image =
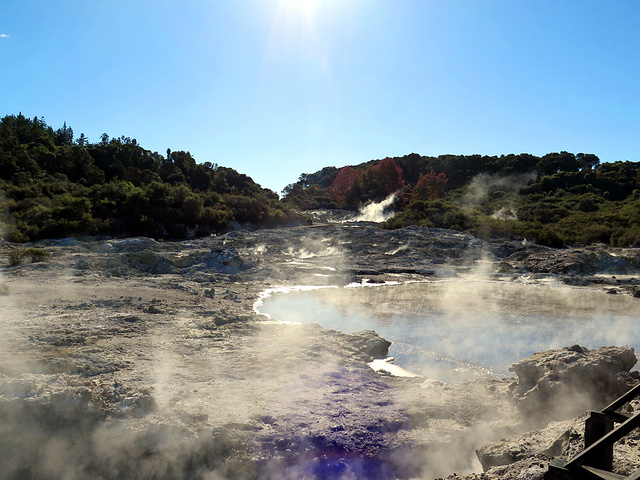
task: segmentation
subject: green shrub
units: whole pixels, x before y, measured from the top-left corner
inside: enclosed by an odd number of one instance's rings
[[[537,243],[549,247],[560,248],[565,246],[565,242],[553,229],[545,228],[536,234],[535,239]]]
[[[610,240],[612,245],[616,247],[636,247],[640,246],[640,226],[636,225],[625,229],[622,228],[615,231],[612,235]]]
[[[18,265],[22,263],[23,259],[23,250],[19,249],[13,249],[9,252],[8,256],[10,265]]]
[[[24,259],[28,257],[32,263],[43,262],[51,257],[51,253],[43,249],[30,247],[25,249],[18,248],[12,249],[9,253],[9,261],[10,265],[18,265],[22,263]]]
[[[30,257],[32,263],[41,262],[49,259],[52,255],[51,253],[43,249],[35,248],[31,248],[24,249],[24,256]]]

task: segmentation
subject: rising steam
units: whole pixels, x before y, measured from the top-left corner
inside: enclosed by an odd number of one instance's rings
[[[490,216],[496,219],[501,220],[517,220],[514,198],[514,195],[524,186],[536,180],[538,175],[534,172],[529,173],[509,175],[492,175],[484,173],[476,176],[468,185],[465,195],[461,197],[459,201],[462,206],[472,208],[477,206],[494,196],[499,195],[502,200],[502,206]]]
[[[355,219],[355,221],[379,222],[383,222],[395,214],[391,208],[396,199],[396,193],[390,195],[382,201],[377,203],[373,202],[368,203],[360,208],[360,214]]]
[[[466,193],[462,201],[468,205],[477,205],[483,202],[488,196],[497,191],[512,192],[516,192],[521,188],[537,179],[537,173],[531,172],[527,173],[510,175],[492,175],[483,173],[478,175],[469,183]]]

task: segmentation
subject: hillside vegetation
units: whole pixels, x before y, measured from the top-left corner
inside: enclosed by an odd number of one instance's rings
[[[5,116],[0,121],[0,235],[11,241],[22,242],[44,238],[99,234],[113,236],[143,235],[158,238],[183,238],[189,235],[204,235],[221,231],[232,221],[263,227],[282,225],[295,220],[296,214],[280,202],[277,194],[256,184],[251,178],[232,169],[207,162],[198,164],[189,152],[167,150],[166,156],[145,149],[134,139],[127,137],[111,138],[104,133],[98,143],[89,143],[84,134],[74,139],[73,130],[66,125],[56,131],[37,117],[30,119],[20,115]]]
[[[7,240],[21,242],[55,237],[91,235],[126,236],[141,235],[159,238],[181,238],[215,233],[228,229],[230,222],[247,223],[257,228],[277,226],[301,221],[295,211],[320,208],[343,208],[355,210],[370,201],[380,201],[395,193],[394,210],[400,212],[381,226],[391,229],[412,225],[452,228],[486,237],[504,236],[535,241],[549,246],[603,242],[618,246],[640,246],[640,163],[627,162],[601,163],[594,154],[552,153],[539,157],[527,154],[494,156],[462,155],[421,156],[416,154],[367,162],[342,168],[328,167],[312,174],[305,174],[284,189],[282,202],[276,193],[258,186],[248,175],[208,162],[198,164],[189,152],[167,150],[165,156],[144,148],[130,137],[111,138],[105,133],[96,144],[89,142],[83,133],[78,138],[66,124],[56,130],[37,117],[30,119],[20,114],[6,116],[0,120],[0,235]]]
[[[504,236],[535,241],[550,246],[573,244],[609,243],[615,246],[640,246],[640,163],[628,162],[602,163],[592,154],[562,152],[538,157],[527,154],[499,156],[463,155],[444,155],[437,157],[427,157],[416,154],[374,161],[342,168],[327,167],[313,174],[302,174],[298,182],[286,187],[284,201],[298,209],[339,208],[355,209],[367,202],[381,200],[390,194],[396,193],[395,209],[400,212],[383,224],[383,228],[398,228],[410,225],[433,226],[468,231],[483,237]]]

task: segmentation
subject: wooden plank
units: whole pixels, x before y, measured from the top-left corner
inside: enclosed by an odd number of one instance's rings
[[[628,480],[639,480],[640,478],[640,469],[638,469],[629,476],[625,478]]]
[[[544,475],[544,480],[575,480],[573,476],[569,470],[560,465],[554,465],[552,461]]]
[[[602,410],[603,413],[608,413],[613,412],[624,405],[626,403],[634,399],[638,396],[640,396],[640,383],[632,388],[625,394],[620,397]]]
[[[622,475],[613,473],[608,471],[592,467],[587,466],[583,466],[581,469],[587,474],[584,478],[588,478],[606,480],[624,480],[626,477]],[[582,477],[582,475],[579,476]]]
[[[605,415],[610,418],[615,422],[619,423],[623,423],[631,417],[628,415],[616,412],[601,412]]]

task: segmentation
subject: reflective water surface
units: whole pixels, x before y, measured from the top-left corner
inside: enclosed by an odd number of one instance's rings
[[[640,345],[640,300],[624,295],[612,295],[597,289],[576,288],[558,284],[529,284],[525,282],[512,283],[458,279],[444,281],[364,288],[332,288],[272,294],[258,310],[282,322],[318,323],[325,327],[349,333],[371,328],[393,343],[389,353],[404,368],[429,378],[446,381],[457,381],[480,376],[511,376],[508,370],[511,364],[538,351],[578,344],[591,348],[607,345],[628,345],[638,349]]]

